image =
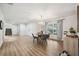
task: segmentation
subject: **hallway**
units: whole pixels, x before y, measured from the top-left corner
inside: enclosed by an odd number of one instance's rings
[[[5,39],[4,43],[1,48],[0,51],[0,55],[5,56],[44,56],[48,55],[51,56],[55,56],[59,55],[59,54],[62,50],[63,46],[62,48],[63,43],[62,42],[52,41],[54,40],[49,40],[48,39],[47,44],[48,45],[44,44],[39,43],[38,45],[36,41],[33,43],[32,37],[24,36],[21,37],[17,36],[12,36],[14,37],[7,36]],[[12,39],[12,40],[11,41],[11,39]],[[14,40],[13,41],[13,39],[14,39]]]

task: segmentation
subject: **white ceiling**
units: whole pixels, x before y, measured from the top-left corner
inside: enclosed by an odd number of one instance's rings
[[[25,23],[34,21],[43,20],[49,20],[51,18],[52,19],[57,17],[61,17],[74,14],[76,9],[76,4],[68,3],[12,3],[14,4],[2,3],[4,4],[0,4],[0,5],[2,9],[2,11],[4,15],[7,22],[15,24],[20,23]]]

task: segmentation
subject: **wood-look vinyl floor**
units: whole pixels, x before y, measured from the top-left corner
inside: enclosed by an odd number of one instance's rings
[[[59,54],[63,49],[63,43],[61,42],[59,42],[51,40],[47,40],[47,44],[43,43],[44,44],[40,43],[38,43],[38,45],[36,40],[33,44],[33,41],[31,37],[25,36],[21,37],[17,36],[9,37],[9,35],[6,39],[5,37],[5,40],[1,48],[0,49],[0,56],[58,56]],[[12,40],[12,41],[11,42],[11,40]]]

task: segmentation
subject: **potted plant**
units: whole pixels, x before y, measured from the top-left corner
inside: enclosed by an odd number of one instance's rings
[[[69,30],[69,32],[72,34],[70,35],[75,35],[76,33],[76,32],[72,26]]]

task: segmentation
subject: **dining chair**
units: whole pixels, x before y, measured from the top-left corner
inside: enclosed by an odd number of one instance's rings
[[[36,38],[37,40],[38,43],[38,37],[36,35],[35,37],[33,33],[32,32],[33,39],[33,43]]]
[[[47,45],[47,40],[49,37],[49,35],[47,34],[41,36],[42,43],[46,43]]]

